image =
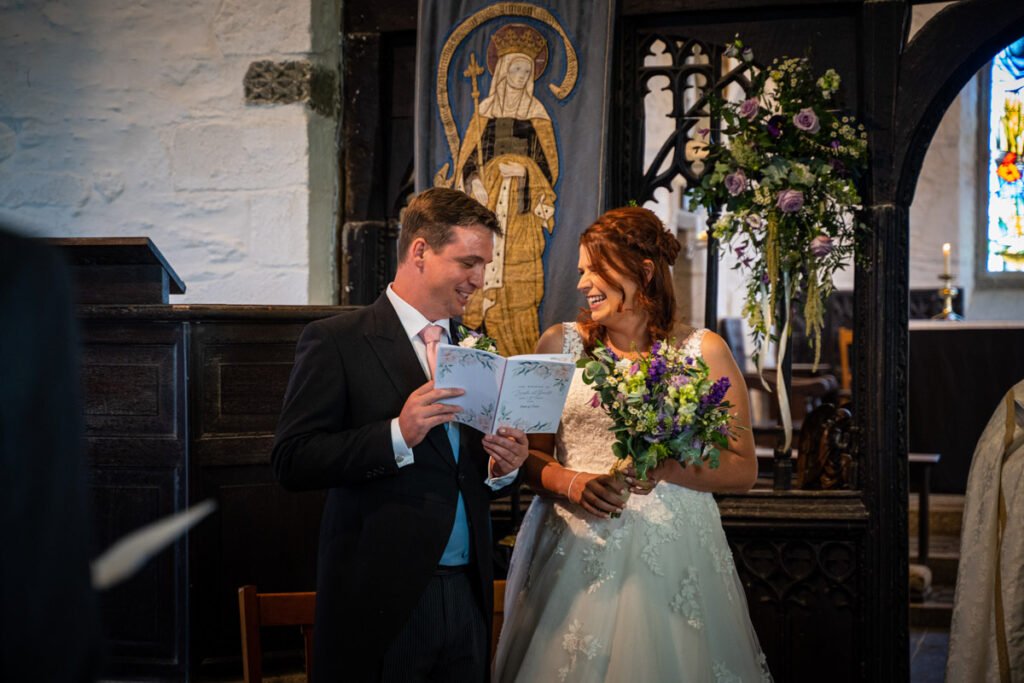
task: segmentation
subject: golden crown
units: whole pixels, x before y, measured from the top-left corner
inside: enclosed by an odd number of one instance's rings
[[[499,58],[507,54],[514,53],[524,54],[533,59],[547,50],[547,43],[541,34],[531,27],[520,24],[514,24],[503,27],[493,34],[492,39],[497,50],[497,54]]]

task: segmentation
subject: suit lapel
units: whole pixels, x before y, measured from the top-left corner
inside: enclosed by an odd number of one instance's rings
[[[416,354],[394,309],[386,294],[382,294],[372,306],[374,320],[372,329],[366,333],[369,345],[376,355],[386,374],[400,396],[407,397],[427,380]],[[450,443],[442,425],[429,430],[425,441],[435,449],[445,462],[454,468],[456,464]]]

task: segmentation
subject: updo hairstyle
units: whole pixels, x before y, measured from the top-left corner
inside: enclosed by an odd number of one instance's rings
[[[673,328],[675,313],[675,299],[670,269],[680,251],[680,242],[666,230],[658,217],[646,208],[629,206],[610,210],[597,219],[581,236],[580,245],[587,250],[591,263],[591,269],[624,297],[624,290],[616,283],[619,278],[629,279],[637,285],[635,308],[648,314],[648,330],[651,342],[668,337]],[[605,327],[594,321],[589,310],[584,308],[578,319],[586,351],[592,350],[598,340],[605,337]],[[643,262],[649,259],[654,265],[650,280],[644,282]]]

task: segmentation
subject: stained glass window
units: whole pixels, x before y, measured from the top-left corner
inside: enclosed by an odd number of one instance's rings
[[[988,219],[986,239],[985,268],[988,273],[1024,272],[1024,149],[1024,115],[1021,110],[1024,103],[1024,38],[1011,45],[996,56],[992,63],[990,98],[989,141],[990,160],[988,178]]]

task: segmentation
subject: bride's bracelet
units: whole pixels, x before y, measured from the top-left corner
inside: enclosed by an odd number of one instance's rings
[[[571,501],[571,495],[572,487],[577,479],[583,472],[578,470],[572,478],[566,492],[566,498]]]

